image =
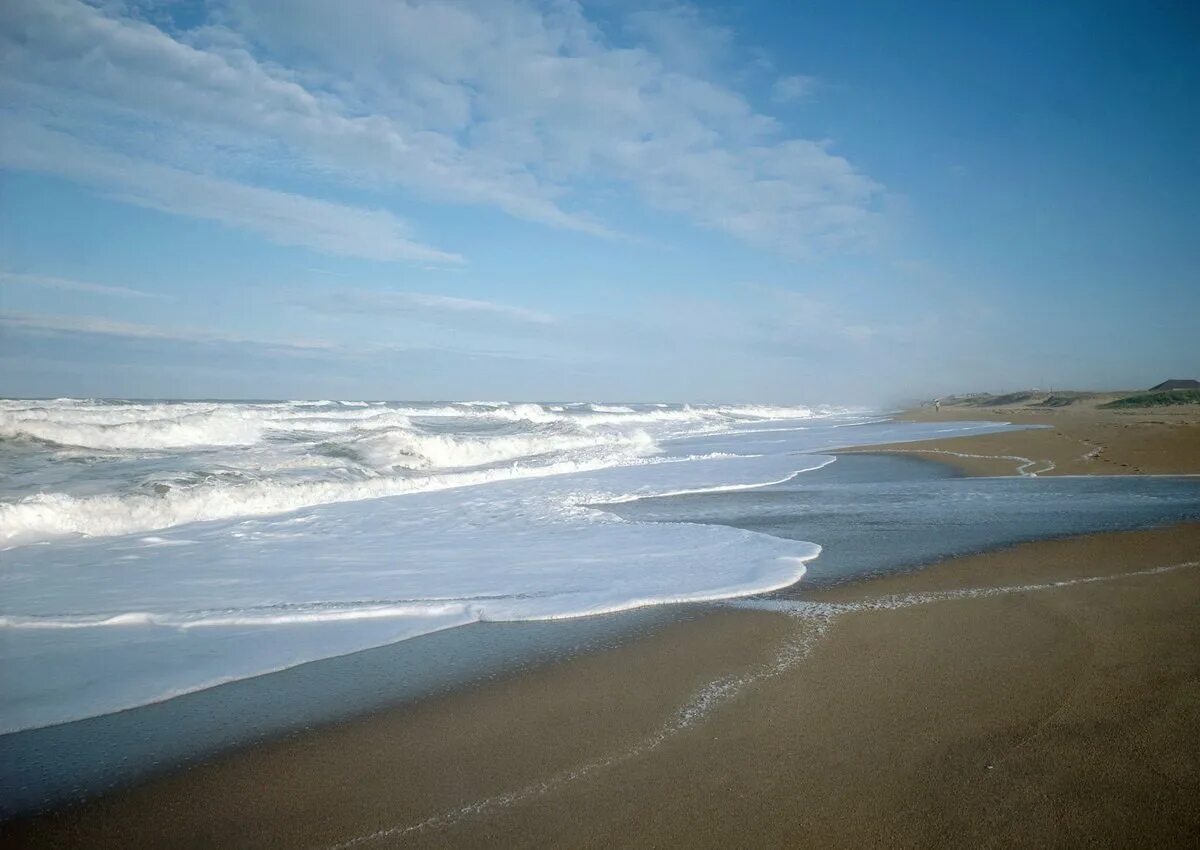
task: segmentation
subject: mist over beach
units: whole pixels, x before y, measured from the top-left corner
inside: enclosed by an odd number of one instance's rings
[[[537,0],[199,0],[5,0],[0,18],[0,847],[534,847],[1195,846],[1200,835],[1200,373],[1196,139],[1200,16],[1186,5],[813,3]]]

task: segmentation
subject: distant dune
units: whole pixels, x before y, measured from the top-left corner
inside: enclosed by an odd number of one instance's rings
[[[983,393],[963,394],[943,397],[936,401],[942,406],[960,408],[1004,408],[1033,410],[1068,407],[1099,409],[1139,408],[1200,405],[1200,390],[1186,387],[1166,388],[1161,384],[1149,391],[1119,391],[1101,392],[1024,390],[1001,394]],[[1178,384],[1188,383],[1183,381],[1172,381],[1163,383]],[[932,406],[934,402],[926,402],[923,406]]]

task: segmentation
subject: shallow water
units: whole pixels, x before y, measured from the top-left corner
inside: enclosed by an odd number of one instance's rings
[[[702,615],[707,603],[650,607],[580,619],[472,624],[234,682],[135,709],[0,737],[0,817],[85,797],[232,747],[393,705],[526,666],[625,641],[678,618]],[[802,582],[780,593],[803,596],[804,587],[907,568],[941,558],[1032,539],[1090,532],[1144,527],[1200,517],[1200,479],[1183,477],[1131,478],[968,479],[933,461],[893,455],[844,455],[834,463],[804,473],[786,483],[736,491],[639,499],[605,507],[637,521],[715,525],[771,535],[763,539],[817,540],[825,547]]]
[[[125,711],[0,736],[0,819],[80,801],[230,750],[430,696],[548,662],[616,645],[683,617],[700,616],[699,606],[654,606],[620,613],[575,619],[508,623],[475,623],[337,657],[310,662],[265,675],[242,679]]]
[[[701,601],[762,592],[792,584],[819,550],[817,543],[720,525],[630,522],[586,505],[670,493],[744,489],[803,474],[832,460],[812,452],[838,445],[996,430],[996,424],[923,425],[883,422],[855,425],[862,417],[827,415],[792,420],[748,419],[744,410],[714,431],[707,415],[699,433],[655,432],[652,454],[634,457],[622,454],[546,464],[531,457],[507,467],[428,475],[424,490],[389,496],[398,478],[354,478],[352,498],[280,511],[280,481],[199,484],[176,504],[170,494],[44,495],[9,503],[8,519],[37,520],[19,528],[39,527],[42,507],[54,522],[87,506],[94,533],[59,535],[7,549],[0,573],[0,732],[35,728],[131,708],[215,685],[475,622],[551,619],[617,611],[656,603]],[[617,413],[590,409],[589,418],[662,416],[664,411]],[[172,511],[184,504],[205,516],[232,517],[185,522]],[[303,498],[330,496],[325,482],[299,485]],[[172,524],[149,533],[112,531],[169,520]],[[180,458],[199,464],[205,452],[191,447]],[[275,513],[244,515],[248,505]],[[460,414],[453,439],[465,439]],[[134,416],[135,435],[150,426]],[[245,463],[260,462],[257,448],[247,457]],[[335,481],[333,496],[347,495]]]
[[[965,478],[947,465],[907,456],[846,454],[835,463],[780,484],[737,493],[691,494],[641,500],[605,507],[630,520],[721,524],[784,538],[817,542],[823,547],[819,557],[810,563],[803,581],[782,593],[802,593],[804,589],[925,565],[938,560],[1033,540],[1100,532],[1138,529],[1200,518],[1200,476],[1096,476],[1024,478],[1013,477]]]

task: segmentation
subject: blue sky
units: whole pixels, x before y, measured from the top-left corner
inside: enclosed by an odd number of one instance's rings
[[[457,398],[885,402],[955,391],[1030,386],[1137,387],[1200,372],[1200,238],[1198,13],[1187,4],[885,3],[706,4],[503,0],[127,2],[5,0],[0,22],[0,394],[156,397]]]

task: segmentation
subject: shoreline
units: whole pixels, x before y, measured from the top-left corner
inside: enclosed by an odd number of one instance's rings
[[[1200,665],[1191,618],[1162,616],[1200,607],[1200,522],[1158,529],[1041,541],[950,560],[916,571],[811,592],[800,605],[861,606],[822,619],[732,603],[624,644],[550,663],[460,690],[229,753],[195,767],[68,809],[0,825],[0,838],[12,846],[115,845],[168,846],[187,834],[196,843],[229,846],[330,846],[386,831],[363,845],[507,843],[596,843],[636,834],[649,841],[733,840],[748,825],[760,841],[815,840],[844,847],[862,841],[945,843],[948,834],[927,827],[980,819],[1011,840],[1034,840],[1056,808],[1045,799],[1014,821],[996,822],[995,801],[978,784],[1004,775],[1006,805],[1029,804],[1028,771],[1071,788],[1073,836],[1115,836],[1111,800],[1094,796],[1101,787],[1120,788],[1122,824],[1142,840],[1200,834],[1200,804],[1184,805],[1182,793],[1200,788],[1200,758],[1191,734],[1200,715]],[[1066,721],[1091,704],[1079,692],[1104,684],[1102,697],[1127,720],[1153,702],[1158,733],[1171,740],[1177,776],[1172,790],[1146,776],[1149,767],[1093,746],[1089,726]],[[985,597],[951,596],[923,603],[872,609],[871,601],[901,594],[953,593],[978,588],[1016,588]],[[1103,661],[1100,648],[1120,656],[1116,668],[1080,674]],[[1130,621],[1149,631],[1122,650]],[[1162,794],[1175,798],[1176,814],[1162,820]],[[1118,763],[1145,788],[1111,776]],[[1157,805],[1138,814],[1132,796]],[[1122,731],[1101,723],[1106,739]],[[724,796],[728,786],[755,792]]]
[[[140,785],[231,754],[316,729],[352,722],[381,710],[390,710],[473,688],[483,683],[618,646],[652,634],[673,623],[695,619],[708,613],[705,603],[681,603],[561,620],[472,623],[220,684],[119,711],[0,735],[0,763],[6,768],[0,776],[0,821],[25,818]],[[37,764],[45,775],[39,785],[29,787],[11,765]],[[103,741],[104,747],[80,746],[80,742]],[[110,754],[116,748],[123,754],[115,765]]]
[[[740,600],[802,600],[816,589],[849,586],[880,575],[912,573],[947,559],[1007,548],[1032,540],[1060,539],[1096,531],[1115,521],[1129,529],[1157,527],[1174,520],[1112,514],[1081,521],[1062,515],[1051,532],[1044,522],[1031,526],[1019,511],[990,532],[946,536],[923,544],[921,555],[896,536],[902,529],[874,521],[875,536],[890,542],[883,557],[854,530],[859,512],[838,493],[838,483],[870,480],[874,491],[892,481],[934,503],[955,493],[998,496],[997,510],[1009,499],[1000,487],[965,488],[944,486],[963,477],[925,458],[849,455],[834,467],[812,473],[806,490],[777,485],[754,489],[766,496],[827,505],[828,516],[846,516],[831,526],[805,527],[804,532],[830,545],[802,580],[775,591],[701,603],[650,605],[611,614],[556,620],[476,623],[234,681],[130,709],[0,736],[0,793],[0,820],[51,809],[86,796],[108,793],[249,746],[475,686],[480,682],[641,639],[674,621],[702,617]],[[11,767],[18,765],[38,765],[43,778],[30,783]],[[745,496],[735,495],[718,510],[741,510]],[[781,527],[759,530],[787,539],[795,534]],[[698,509],[695,501],[682,503],[684,516]],[[625,515],[630,520],[669,521],[638,516],[637,510]],[[953,526],[965,518],[952,512],[946,518]],[[105,740],[105,750],[80,742]],[[119,764],[107,753],[121,752]],[[1155,490],[1138,490],[1152,499]]]
[[[755,599],[715,602],[609,643],[495,673],[427,696],[248,744],[75,805],[0,823],[2,846],[352,846],[521,844],[692,843],[952,844],[971,834],[980,842],[1183,841],[1200,835],[1200,751],[1191,734],[1200,726],[1200,580],[1200,522],[1156,528],[1038,540],[950,558],[910,570]],[[1127,734],[1149,741],[1141,716],[1154,717],[1152,752],[1168,764],[1170,782],[1125,748],[1107,753],[1105,743]],[[969,441],[1008,440],[1006,455],[1022,454],[1021,430],[946,440],[957,451]],[[1013,474],[1011,457],[984,471],[958,458],[949,465],[966,475]],[[936,460],[937,440],[895,446],[896,452]],[[1097,701],[1110,709],[1104,717],[1073,716]],[[979,777],[1005,778],[999,798]],[[1077,439],[1069,427],[1055,438]],[[1101,648],[1121,663],[1106,664]]]
[[[918,444],[902,443],[846,447],[836,453],[883,453],[918,454],[949,465],[969,476],[1013,475],[1200,475],[1200,406],[1153,408],[1145,410],[1110,410],[1082,402],[1072,406],[1043,408],[1036,405],[991,407],[944,405],[940,410],[924,407],[904,411],[893,417],[901,421],[930,423],[972,420],[1034,426],[1020,430],[928,440]]]

